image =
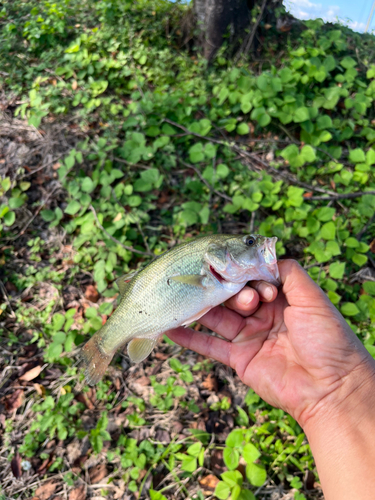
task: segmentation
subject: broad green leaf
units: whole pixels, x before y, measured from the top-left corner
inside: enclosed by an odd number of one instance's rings
[[[353,316],[357,315],[360,311],[356,305],[357,304],[355,304],[351,302],[347,302],[343,304],[340,309],[341,313],[345,316]]]
[[[329,273],[332,278],[337,279],[342,279],[344,275],[345,269],[345,262],[335,262],[329,265]]]
[[[259,487],[263,485],[267,478],[267,473],[263,466],[253,463],[251,463],[246,466],[246,476],[249,481],[252,485],[257,486]]]
[[[233,470],[235,471],[230,471],[222,473],[221,477],[225,483],[226,483],[232,488],[237,485],[241,486],[243,482],[243,477],[241,473],[237,470]]]
[[[260,454],[259,450],[251,443],[249,443],[245,445],[245,446],[242,453],[243,457],[247,463],[249,463],[253,462],[259,458]]]
[[[323,239],[328,240],[333,240],[335,239],[336,231],[336,227],[334,223],[335,222],[330,221],[322,225],[320,234]]]
[[[228,469],[233,470],[238,466],[239,462],[239,453],[237,449],[233,448],[227,446],[224,450],[223,455],[224,462]]]
[[[241,135],[244,135],[249,133],[249,127],[246,123],[242,123],[237,126],[237,133]]]
[[[71,200],[65,209],[64,212],[70,215],[74,215],[75,214],[80,210],[81,206],[79,202],[75,200]]]
[[[354,163],[364,163],[366,159],[365,154],[363,150],[359,148],[353,150],[351,150],[349,154],[349,160]]]
[[[369,281],[365,281],[362,286],[366,293],[370,295],[375,296],[375,282]]]
[[[218,499],[222,500],[226,500],[229,496],[231,491],[229,485],[222,481],[220,481],[216,486],[214,493],[214,494]]]

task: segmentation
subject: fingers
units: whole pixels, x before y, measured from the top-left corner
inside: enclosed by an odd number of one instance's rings
[[[222,306],[217,306],[211,310],[198,320],[200,323],[215,332],[229,340],[234,339],[245,325],[245,320],[243,316],[234,311]],[[256,301],[257,305],[258,301]]]
[[[230,366],[230,360],[232,344],[224,340],[201,332],[197,332],[191,329],[181,327],[164,333],[173,341],[182,346],[192,350],[202,355],[216,360],[226,365]]]
[[[229,299],[225,302],[225,306],[230,309],[237,312],[243,316],[247,316],[253,313],[257,308],[259,304],[260,298],[258,292],[252,288],[245,286],[241,291]]]
[[[271,302],[275,300],[278,294],[278,290],[276,286],[264,281],[253,281],[252,280],[251,285],[258,293],[260,297],[260,300],[264,302]]]

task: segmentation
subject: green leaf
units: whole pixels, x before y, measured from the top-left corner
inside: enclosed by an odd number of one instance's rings
[[[327,222],[321,227],[321,231],[320,233],[322,238],[326,240],[333,240],[335,239],[336,231],[336,227],[334,223],[335,222],[329,221],[331,222]]]
[[[350,237],[345,240],[345,245],[350,248],[355,248],[359,247],[360,244],[357,239],[353,237]]]
[[[188,454],[194,457],[198,457],[202,448],[202,443],[200,442],[198,442],[193,444],[188,447],[187,452]]]
[[[245,489],[241,489],[241,492],[238,498],[238,500],[256,500],[256,498],[253,493],[249,490]]]
[[[357,304],[355,304],[351,302],[347,302],[342,305],[340,310],[343,315],[345,316],[349,316],[349,317],[357,315],[360,311],[356,305]]]
[[[237,133],[241,135],[244,135],[249,133],[249,127],[246,123],[242,123],[237,126]]]
[[[303,122],[309,120],[310,116],[309,113],[309,109],[306,107],[301,107],[297,109],[294,114],[294,122],[297,123]]]
[[[214,494],[217,498],[221,500],[225,500],[229,497],[230,493],[230,488],[225,482],[221,481],[216,485],[216,487],[214,493]]]
[[[75,214],[80,210],[81,206],[79,202],[75,200],[71,200],[65,209],[64,212],[70,215],[74,215]]]
[[[176,358],[171,358],[169,362],[170,367],[175,371],[178,373],[180,373],[182,370],[182,363]]]
[[[244,431],[241,429],[233,429],[235,430],[231,431],[227,437],[225,442],[226,446],[232,447],[238,447],[242,445],[244,438]]]
[[[357,253],[354,253],[354,254],[351,258],[354,263],[361,267],[366,264],[368,259],[366,255],[361,254]]]
[[[243,457],[247,463],[249,463],[253,462],[259,458],[260,457],[260,453],[256,447],[251,443],[249,443],[245,445],[245,446],[242,453]]]
[[[223,179],[227,177],[230,171],[226,164],[220,163],[222,164],[218,164],[216,168],[216,175],[221,179]]]
[[[332,220],[333,217],[335,213],[335,209],[330,207],[321,207],[323,208],[319,208],[316,213],[317,217],[320,221],[324,222]]]
[[[89,193],[93,191],[95,186],[91,178],[89,177],[85,177],[82,182],[81,188],[84,192]]]
[[[16,218],[15,213],[16,212],[10,211],[6,213],[5,212],[4,219],[4,224],[7,226],[12,226]]]
[[[345,262],[335,262],[329,265],[329,273],[332,278],[337,279],[342,279],[344,275],[345,269]]]
[[[61,330],[65,322],[65,317],[64,315],[60,313],[55,313],[52,319],[52,327],[54,331],[58,331]]]
[[[232,470],[236,469],[237,466],[238,468],[239,460],[239,453],[235,448],[227,447],[224,449],[223,456],[224,462],[228,469]]]
[[[349,154],[349,160],[354,163],[364,163],[366,159],[365,154],[363,150],[359,148],[353,150],[351,150]]]
[[[191,456],[186,456],[186,457],[183,461],[182,460],[181,469],[188,472],[194,472],[197,468],[197,460],[195,457]]]
[[[167,499],[161,492],[150,489],[149,492],[151,500],[167,500]]]
[[[241,473],[237,470],[233,471],[231,471],[225,472],[221,474],[221,477],[225,483],[229,485],[232,488],[237,485],[241,486],[243,482],[243,477]]]
[[[203,150],[203,147],[202,143],[198,142],[189,148],[189,157],[191,162],[193,163],[197,163],[203,161],[205,157]]]
[[[364,282],[362,286],[363,286],[364,291],[368,294],[372,296],[375,296],[375,282],[369,281],[365,282]]]
[[[259,487],[263,485],[267,478],[267,473],[263,466],[253,463],[251,463],[247,465],[246,470],[246,476],[249,481],[252,485],[257,486]]]

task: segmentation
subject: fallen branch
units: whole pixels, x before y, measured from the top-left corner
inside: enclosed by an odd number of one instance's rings
[[[234,142],[227,142],[219,140],[213,138],[209,138],[200,134],[190,131],[185,127],[173,121],[168,119],[162,120],[168,123],[185,131],[188,135],[192,135],[199,138],[212,143],[221,145],[230,148],[241,156],[245,156],[262,164],[262,166],[271,172],[287,180],[291,183],[305,188],[306,189],[328,195],[333,195],[336,193],[321,188],[312,186],[299,180],[295,178],[292,174],[284,173],[273,167],[263,160],[257,155],[249,152],[244,149]],[[286,141],[280,140],[281,143]]]
[[[359,197],[370,194],[371,195],[375,195],[375,191],[367,191],[363,192],[345,193],[342,194],[338,193],[328,197],[324,196],[319,196],[305,197],[304,200],[307,201],[333,201],[341,199],[350,199]]]
[[[106,235],[109,238],[114,242],[119,245],[125,249],[134,253],[146,256],[152,256],[154,255],[150,252],[144,252],[136,249],[130,246],[125,245],[110,234],[107,232],[100,222],[97,216],[97,214],[93,206],[92,205],[88,206],[93,213],[95,219],[98,226]]]
[[[224,193],[221,192],[213,188],[205,178],[204,180],[204,178],[199,170],[199,169],[192,165],[185,162],[180,158],[179,157],[179,161],[185,166],[195,171],[198,176],[201,180],[208,188],[208,189],[224,199],[230,202],[232,202],[232,198]]]

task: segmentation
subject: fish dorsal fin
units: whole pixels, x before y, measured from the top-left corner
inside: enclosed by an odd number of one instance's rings
[[[138,363],[144,360],[151,352],[155,346],[157,339],[134,338],[129,344],[127,350],[128,354],[132,362]]]
[[[137,270],[133,271],[132,271],[125,275],[121,277],[116,280],[116,283],[119,289],[122,296],[123,296],[128,285],[130,281],[139,271]]]
[[[174,276],[169,278],[168,280],[172,280],[183,284],[186,284],[194,286],[204,287],[204,283],[203,282],[206,277],[205,275],[177,275],[179,276]]]

